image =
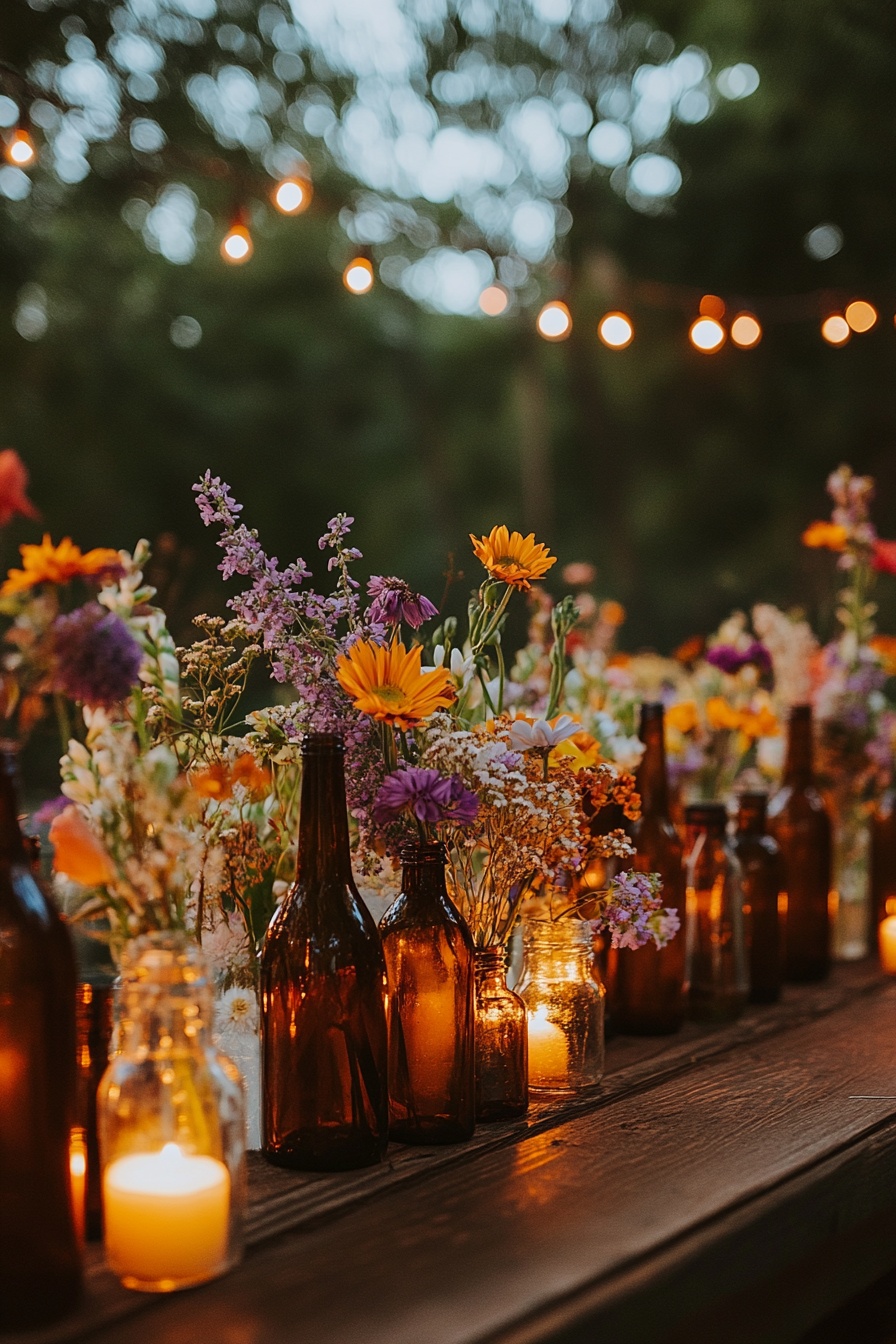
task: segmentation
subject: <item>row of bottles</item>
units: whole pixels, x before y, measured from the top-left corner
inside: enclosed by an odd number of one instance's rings
[[[685,808],[686,836],[683,844],[671,819],[665,755],[662,704],[643,705],[640,734],[646,750],[637,776],[643,814],[630,830],[636,853],[632,866],[641,871],[658,871],[663,878],[664,903],[678,912],[683,932],[662,949],[612,950],[607,961],[613,1027],[633,1034],[666,1034],[678,1030],[686,1015],[705,1021],[733,1020],[747,1002],[770,1003],[778,999],[782,979],[800,983],[823,979],[830,967],[828,902],[831,877],[831,828],[825,804],[813,781],[811,708],[799,705],[792,710],[784,782],[767,807],[765,794],[745,793],[740,798],[735,838],[729,838],[727,808],[721,803],[698,803]]]

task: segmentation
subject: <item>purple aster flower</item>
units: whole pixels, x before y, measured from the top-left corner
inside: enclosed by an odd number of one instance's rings
[[[138,680],[142,657],[140,648],[124,621],[114,613],[106,611],[96,603],[88,603],[69,614],[58,617],[51,628],[54,666],[53,683],[55,689],[88,706],[110,708],[125,701]]]
[[[421,822],[433,825],[446,822],[460,826],[469,824],[478,813],[478,798],[465,787],[458,776],[447,778],[435,770],[409,766],[398,770],[387,776],[380,788],[373,806],[372,815],[378,825],[388,824],[406,812]]]
[[[438,614],[437,608],[424,595],[416,593],[402,580],[395,577],[373,576],[368,583],[368,595],[373,599],[367,614],[370,621],[377,624],[397,625],[403,622],[416,630],[426,621]]]
[[[768,649],[759,641],[755,641],[742,651],[731,645],[720,644],[709,649],[705,655],[708,662],[727,674],[734,675],[747,665],[752,664],[763,674],[770,674],[772,670],[772,660]]]

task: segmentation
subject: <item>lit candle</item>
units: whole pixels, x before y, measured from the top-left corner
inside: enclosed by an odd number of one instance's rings
[[[71,1131],[70,1146],[70,1184],[72,1208],[76,1231],[80,1240],[84,1241],[86,1220],[86,1192],[87,1150],[84,1129],[76,1128]]]
[[[888,916],[880,923],[878,932],[879,938],[879,947],[881,966],[885,973],[896,976],[896,914]]]
[[[530,1088],[567,1088],[569,1059],[566,1037],[562,1030],[549,1020],[546,1007],[540,1007],[528,1015],[528,1067]]]
[[[226,1261],[229,1229],[230,1179],[227,1167],[216,1158],[185,1154],[175,1143],[167,1143],[160,1152],[125,1156],[112,1161],[104,1173],[104,1210],[106,1254],[111,1267],[127,1286],[161,1292],[203,1281],[220,1272]]]
[[[432,1097],[441,1099],[451,1082],[452,1075],[456,1067],[457,1035],[455,1020],[455,998],[453,986],[449,985],[440,990],[420,991],[409,1003],[402,1022],[411,1085],[418,1105]]]

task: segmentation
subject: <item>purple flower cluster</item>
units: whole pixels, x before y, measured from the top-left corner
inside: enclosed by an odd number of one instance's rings
[[[602,910],[597,922],[602,930],[610,932],[613,948],[637,948],[652,940],[659,947],[669,941],[679,929],[681,919],[673,908],[663,908],[660,900],[661,882],[659,874],[625,871],[613,878],[610,884],[607,903]]]
[[[759,641],[753,641],[746,649],[740,650],[732,645],[721,644],[713,646],[705,653],[706,660],[726,674],[735,675],[746,666],[751,664],[757,668],[761,674],[768,675],[772,673],[772,658],[766,646]]]
[[[113,708],[127,699],[138,680],[142,657],[140,648],[124,621],[118,616],[91,602],[66,615],[58,616],[52,628],[53,687],[78,702],[91,707]]]
[[[368,583],[368,595],[373,599],[366,615],[370,621],[379,625],[398,625],[403,622],[417,630],[423,623],[438,614],[438,610],[432,602],[422,594],[415,593],[405,581],[395,577],[373,576]]]
[[[372,815],[377,824],[383,826],[395,821],[403,814],[408,814],[423,824],[434,825],[445,823],[462,827],[470,824],[477,816],[479,805],[476,795],[464,786],[459,776],[445,777],[436,770],[408,766],[394,772],[386,777],[376,797]]]

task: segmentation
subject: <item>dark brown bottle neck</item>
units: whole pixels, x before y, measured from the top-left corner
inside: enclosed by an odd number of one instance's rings
[[[761,835],[765,833],[767,828],[766,823],[767,796],[764,792],[755,794],[744,794],[740,796],[737,823],[738,834],[752,834]]]
[[[641,798],[641,809],[643,817],[654,817],[667,818],[669,814],[669,792],[664,739],[664,710],[661,704],[643,704],[641,712],[640,736],[645,745],[645,751],[637,771],[637,788]]]
[[[306,889],[332,883],[352,884],[344,769],[344,752],[341,739],[333,735],[311,734],[302,745],[302,776],[297,870],[297,883]]]
[[[443,844],[422,844],[402,849],[402,890],[410,900],[417,902],[437,901],[447,895],[445,876],[446,855]]]
[[[17,750],[14,745],[0,742],[0,862],[30,865],[30,858],[18,823],[19,807],[18,764]]]
[[[784,783],[792,785],[804,785],[810,783],[813,777],[813,732],[812,711],[810,706],[796,706],[791,711],[789,722],[787,755],[784,776]]]

